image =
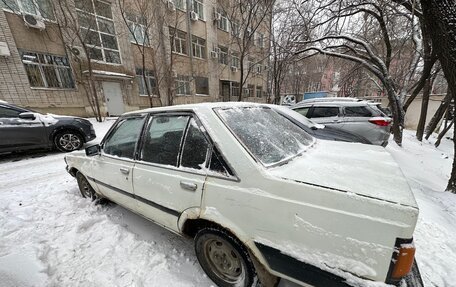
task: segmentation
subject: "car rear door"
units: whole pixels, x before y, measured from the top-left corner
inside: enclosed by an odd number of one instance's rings
[[[0,106],[0,132],[1,136],[0,147],[0,151],[5,152],[19,150],[24,150],[34,148],[40,148],[49,146],[49,142],[47,138],[44,124],[39,120],[38,116],[33,119],[20,119],[19,114],[26,111],[7,106]]]
[[[307,117],[312,119],[314,122],[337,128],[341,125],[343,120],[340,106],[334,105],[322,105],[314,104],[311,110],[307,113]]]
[[[138,204],[138,211],[146,217],[174,231],[178,231],[178,219],[181,213],[188,208],[200,206],[203,188],[206,177],[206,167],[209,145],[208,140],[201,130],[201,126],[193,114],[189,113],[153,114],[144,132],[141,150],[138,155],[138,159],[133,171],[133,179],[134,191]]]
[[[136,150],[145,120],[146,115],[137,115],[121,118],[118,120],[101,145],[101,155],[91,162],[88,169],[92,172],[86,175],[88,179],[94,181],[103,195],[117,203],[133,210],[137,207],[134,197],[132,182],[132,172]]]
[[[370,120],[375,117],[380,117],[384,116],[380,112],[373,109],[366,105],[348,105],[343,108],[344,116],[344,120],[341,129],[365,138],[374,144],[380,145],[387,141],[389,137],[389,126],[381,126],[369,121]]]

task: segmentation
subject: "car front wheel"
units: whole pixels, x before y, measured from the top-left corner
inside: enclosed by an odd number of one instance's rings
[[[212,227],[209,227],[199,230],[195,237],[195,249],[198,260],[203,269],[213,282],[222,287],[247,287],[254,286],[257,281],[257,276],[252,262],[247,252],[238,239],[221,229]]]
[[[56,148],[59,150],[63,152],[69,152],[80,149],[83,145],[83,140],[82,136],[77,133],[70,131],[65,131],[56,135],[54,140]]]
[[[94,200],[96,199],[96,194],[94,190],[86,178],[81,172],[77,172],[76,175],[76,177],[80,192],[81,192],[82,197],[87,198]]]

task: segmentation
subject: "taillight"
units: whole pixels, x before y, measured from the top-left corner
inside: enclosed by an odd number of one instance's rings
[[[369,122],[379,126],[390,126],[388,125],[392,122],[391,121],[383,118],[372,118],[368,120],[370,121]]]
[[[401,244],[398,249],[398,253],[396,258],[395,256],[395,262],[393,270],[391,274],[392,279],[399,279],[407,275],[411,270],[414,260],[415,251],[415,247],[413,243],[407,243],[405,244]]]

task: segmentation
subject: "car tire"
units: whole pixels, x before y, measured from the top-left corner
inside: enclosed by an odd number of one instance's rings
[[[83,198],[88,198],[92,200],[92,201],[96,199],[97,197],[95,191],[90,184],[86,178],[82,173],[78,171],[76,174],[76,177],[80,192]]]
[[[245,287],[256,286],[258,279],[253,263],[247,251],[239,240],[221,228],[211,227],[206,227],[199,230],[195,237],[195,249],[198,260],[202,268],[211,280],[219,286],[224,287]]]
[[[54,138],[54,143],[56,147],[59,151],[65,152],[69,152],[80,149],[83,146],[84,142],[83,137],[78,133],[73,131],[69,131],[67,130],[65,131],[59,132]]]

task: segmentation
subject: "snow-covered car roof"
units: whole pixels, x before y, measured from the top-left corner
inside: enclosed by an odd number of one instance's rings
[[[145,113],[154,112],[164,111],[191,110],[202,110],[218,108],[242,107],[255,106],[262,106],[267,107],[266,104],[246,102],[211,102],[207,103],[188,104],[169,106],[157,107],[144,109],[125,113],[124,115],[128,115]]]

